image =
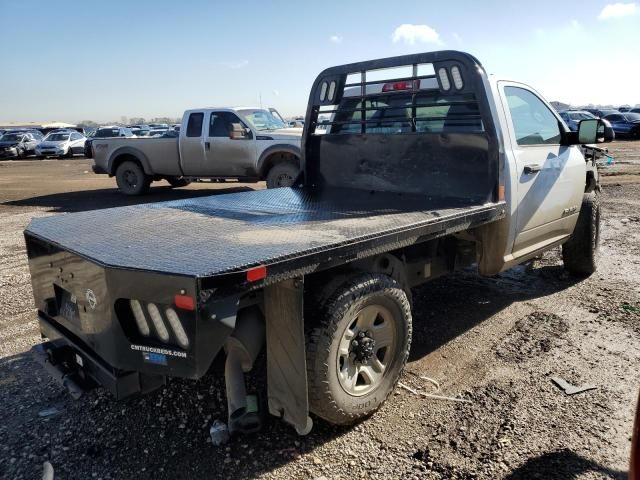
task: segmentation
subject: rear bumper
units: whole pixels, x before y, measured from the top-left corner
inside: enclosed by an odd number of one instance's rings
[[[124,371],[114,368],[88,348],[79,339],[73,338],[72,334],[43,316],[39,314],[39,323],[42,334],[47,337],[49,341],[32,347],[32,353],[35,358],[51,376],[55,380],[67,389],[73,398],[78,398],[86,391],[98,385],[102,386],[112,393],[116,399],[120,400],[136,394],[143,394],[151,391],[165,384],[166,376],[145,374],[131,371]]]

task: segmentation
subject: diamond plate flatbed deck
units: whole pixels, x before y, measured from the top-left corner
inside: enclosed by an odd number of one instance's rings
[[[201,277],[208,277],[240,271],[256,265],[285,264],[294,260],[298,268],[313,255],[316,264],[356,255],[362,248],[387,250],[397,244],[415,241],[425,235],[437,236],[497,220],[504,215],[504,204],[474,205],[451,199],[436,199],[425,196],[374,192],[346,189],[330,189],[314,193],[300,189],[282,188],[204,197],[83,212],[33,219],[25,232],[104,266]]]

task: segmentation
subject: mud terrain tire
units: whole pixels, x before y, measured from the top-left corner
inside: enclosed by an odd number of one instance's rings
[[[569,240],[562,247],[562,254],[564,265],[567,271],[576,276],[588,276],[596,271],[599,251],[600,227],[600,205],[598,196],[596,192],[590,192],[583,195],[583,200],[575,229]]]
[[[409,355],[412,331],[412,317],[409,299],[398,282],[383,274],[359,274],[344,283],[335,290],[318,310],[307,333],[307,369],[310,410],[316,415],[334,424],[344,425],[351,424],[372,414],[384,403],[395,387]],[[389,351],[382,346],[365,362],[353,360],[355,354],[351,351],[348,357],[344,355],[345,340],[351,350],[353,338],[359,338],[361,318],[364,324],[368,324],[367,332],[375,341],[378,328],[391,329],[393,335],[380,336],[380,345],[388,344]],[[354,381],[345,378],[345,371],[360,371],[356,368],[370,367],[378,359],[379,351],[383,351],[380,364],[384,363],[384,369],[381,374],[377,365],[376,381],[369,380],[369,385],[357,387],[361,374],[357,373]],[[349,389],[344,387],[345,382],[352,384],[359,392],[349,393]],[[376,313],[377,309],[384,313],[384,318]],[[348,365],[354,365],[356,369],[350,370]]]

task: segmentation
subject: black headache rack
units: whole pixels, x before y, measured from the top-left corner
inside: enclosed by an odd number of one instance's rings
[[[452,198],[456,197],[483,203],[499,201],[502,170],[497,135],[487,90],[487,77],[479,61],[469,54],[455,51],[440,51],[362,62],[329,68],[321,73],[313,84],[309,98],[303,141],[305,183],[309,188],[320,189],[328,186],[422,194],[434,197]]]

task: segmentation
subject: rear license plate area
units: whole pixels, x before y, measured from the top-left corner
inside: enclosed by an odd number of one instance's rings
[[[63,288],[57,285],[54,285],[58,315],[76,325],[80,325],[79,311],[76,296],[72,294]]]

